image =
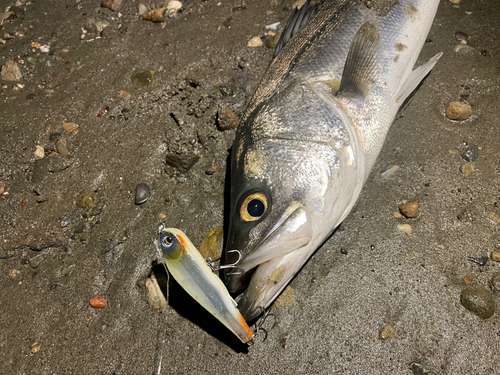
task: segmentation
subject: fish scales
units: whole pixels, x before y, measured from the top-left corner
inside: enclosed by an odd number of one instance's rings
[[[343,1],[326,1],[311,19],[285,44],[271,63],[246,111],[243,124],[238,128],[233,147],[231,166],[231,200],[228,248],[241,250],[242,258],[238,266],[226,274],[226,286],[235,293],[249,285],[238,305],[245,319],[253,319],[269,306],[308,259],[350,212],[379,153],[391,124],[401,104],[429,72],[441,54],[436,55],[421,67],[412,70],[421,50],[437,9],[438,0],[401,0]],[[227,254],[226,263],[235,262],[234,254]],[[300,14],[307,14],[308,7]]]

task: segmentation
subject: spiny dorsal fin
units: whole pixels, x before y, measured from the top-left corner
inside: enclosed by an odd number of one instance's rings
[[[286,43],[291,39],[291,37],[297,33],[317,11],[324,1],[322,1],[314,5],[310,5],[310,0],[309,0],[300,8],[295,8],[286,25],[283,31],[273,54],[273,58],[277,56]]]
[[[376,67],[378,60],[378,56],[377,52],[379,47],[380,37],[378,28],[375,23],[367,20],[361,27],[356,34],[350,47],[343,72],[339,91],[337,95],[347,94],[365,97],[370,91],[376,77]]]

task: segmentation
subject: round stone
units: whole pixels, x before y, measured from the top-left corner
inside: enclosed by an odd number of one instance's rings
[[[151,195],[149,186],[144,183],[141,183],[136,186],[135,205],[140,205],[144,203],[149,199],[150,195]]]
[[[76,206],[79,208],[85,209],[89,209],[93,207],[95,202],[95,193],[93,192],[89,192],[81,194],[77,199],[76,204]]]
[[[494,314],[495,310],[495,303],[494,299],[492,295],[486,291],[477,287],[467,287],[462,290],[461,297],[461,302],[464,307],[476,315],[483,319],[488,319]]]

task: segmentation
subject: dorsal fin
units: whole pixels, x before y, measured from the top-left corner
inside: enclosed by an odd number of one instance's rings
[[[340,87],[338,95],[348,94],[365,97],[370,91],[376,77],[376,68],[378,60],[378,50],[380,39],[379,31],[377,25],[371,21],[367,21],[360,27],[353,40],[350,47],[342,75]]]
[[[283,31],[273,54],[273,58],[276,57],[281,50],[284,46],[291,38],[294,35],[305,25],[310,18],[311,19],[324,2],[322,1],[314,5],[310,5],[310,0],[306,0],[308,1],[300,8],[295,8],[292,14],[288,20],[286,25]]]

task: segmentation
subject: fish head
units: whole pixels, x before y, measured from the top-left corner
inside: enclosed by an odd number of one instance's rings
[[[240,310],[245,319],[250,320],[259,315],[279,294],[307,259],[333,230],[328,218],[322,225],[321,219],[330,212],[324,205],[330,201],[329,196],[335,184],[331,183],[330,172],[334,161],[319,148],[315,150],[316,145],[310,145],[305,142],[285,142],[269,139],[255,143],[245,143],[244,135],[241,142],[236,142],[231,167],[231,197],[230,220],[225,265],[237,264],[225,271],[226,286],[230,292],[237,292],[249,285],[239,305]],[[289,266],[276,266],[272,264],[284,259]],[[259,272],[267,274],[261,279],[254,276]],[[240,256],[232,250],[239,250]]]

